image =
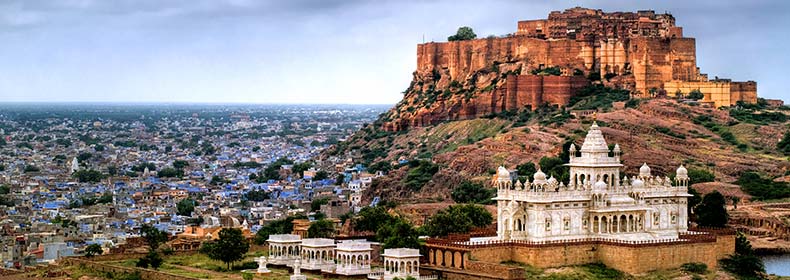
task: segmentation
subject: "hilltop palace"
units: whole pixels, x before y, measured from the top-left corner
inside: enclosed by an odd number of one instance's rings
[[[496,199],[498,212],[498,239],[505,240],[547,241],[596,237],[613,239],[636,240],[674,239],[687,230],[687,197],[692,196],[687,193],[688,178],[686,169],[682,165],[677,169],[674,187],[669,177],[652,176],[649,168],[645,163],[640,169],[639,175],[633,178],[621,177],[620,148],[618,144],[610,151],[599,127],[594,123],[587,134],[581,149],[577,150],[574,144],[570,146],[570,162],[565,165],[570,167],[570,180],[568,184],[560,182],[538,170],[532,182],[512,182],[511,174],[503,167],[499,167],[494,183],[498,190]]]
[[[732,229],[689,228],[687,208],[689,178],[687,169],[681,165],[676,171],[677,176],[672,181],[669,177],[653,176],[647,164],[642,165],[637,176],[631,177],[621,175],[621,150],[618,144],[610,150],[596,122],[590,128],[580,148],[570,145],[569,177],[565,183],[538,170],[530,181],[516,181],[517,175],[500,166],[491,182],[497,189],[497,220],[496,231],[484,229],[468,234],[426,239],[427,263],[420,267],[424,271],[437,273],[447,279],[523,279],[523,269],[501,265],[505,262],[518,262],[541,268],[599,263],[634,275],[660,269],[672,269],[691,262],[703,263],[714,268],[718,260],[734,252],[735,234]]]

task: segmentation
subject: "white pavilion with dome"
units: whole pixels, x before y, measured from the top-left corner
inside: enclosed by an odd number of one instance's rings
[[[579,151],[573,143],[570,147],[570,162],[566,164],[570,169],[570,182],[560,182],[539,170],[534,174],[533,181],[512,181],[510,174],[505,167],[499,167],[493,183],[497,188],[497,200],[498,240],[553,241],[592,238],[603,238],[630,241],[676,239],[680,233],[687,231],[687,202],[688,172],[682,165],[677,169],[674,183],[667,177],[653,176],[647,164],[642,165],[636,177],[621,176],[620,146],[616,144],[611,152],[597,124],[593,122]]]

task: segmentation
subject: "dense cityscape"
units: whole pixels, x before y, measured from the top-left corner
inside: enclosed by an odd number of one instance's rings
[[[316,214],[303,201],[312,201],[315,195],[330,198],[344,209],[324,212],[336,218],[358,205],[349,202],[356,190],[348,189],[365,178],[365,170],[341,160],[333,159],[331,166],[320,166],[312,159],[324,148],[342,140],[365,124],[373,121],[386,108],[366,106],[210,105],[28,104],[5,104],[0,111],[0,187],[0,213],[3,233],[1,258],[4,267],[29,265],[82,254],[88,245],[95,244],[110,248],[125,244],[128,238],[140,236],[140,226],[147,224],[172,235],[187,234],[185,227],[204,225],[208,227],[243,226],[249,232],[257,232],[264,223],[298,213],[307,216]]]

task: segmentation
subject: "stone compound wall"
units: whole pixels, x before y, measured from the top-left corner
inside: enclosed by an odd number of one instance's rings
[[[483,245],[468,245],[455,247],[450,244],[428,244],[428,267],[459,272],[466,271],[474,275],[486,275],[499,279],[520,279],[506,270],[507,266],[500,269],[492,267],[483,267],[482,263],[498,266],[501,262],[512,261],[523,263],[542,268],[589,264],[601,262],[605,265],[630,274],[638,274],[656,270],[676,268],[686,263],[695,262],[705,263],[708,267],[717,267],[717,261],[734,252],[735,236],[732,231],[692,236],[684,236],[685,241],[621,244],[603,240],[547,243],[543,244],[496,242]]]

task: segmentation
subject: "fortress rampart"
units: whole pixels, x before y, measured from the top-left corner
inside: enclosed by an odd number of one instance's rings
[[[734,252],[735,244],[735,235],[733,230],[703,230],[683,235],[678,240],[638,241],[631,242],[596,238],[545,242],[507,241],[472,242],[462,238],[448,239],[431,239],[426,245],[428,253],[427,260],[428,264],[423,269],[437,268],[441,271],[451,271],[455,274],[485,275],[490,279],[521,279],[505,267],[479,269],[479,263],[494,265],[509,261],[527,264],[537,267],[545,268],[598,263],[632,274],[638,274],[656,270],[676,268],[686,263],[695,262],[704,263],[710,267],[717,267],[717,261]]]

